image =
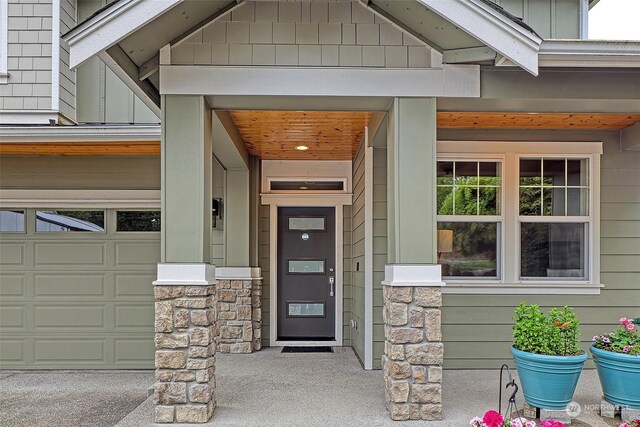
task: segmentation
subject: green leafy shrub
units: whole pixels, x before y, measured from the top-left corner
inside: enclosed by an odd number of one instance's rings
[[[640,334],[636,325],[640,325],[640,318],[633,319],[621,318],[619,322],[619,326],[616,331],[607,334],[594,336],[593,339],[595,347],[604,350],[618,353],[622,353],[636,356],[640,356]]]
[[[519,350],[536,354],[561,356],[576,355],[583,352],[578,345],[580,335],[579,320],[571,307],[565,306],[561,309],[552,308],[546,316],[537,304],[529,305],[522,302],[515,310],[515,324],[513,328],[514,340],[514,347]]]

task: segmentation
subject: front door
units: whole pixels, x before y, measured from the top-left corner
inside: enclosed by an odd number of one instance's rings
[[[335,340],[336,271],[335,207],[279,207],[278,212],[278,250],[277,293],[278,297],[277,308],[277,328],[279,340]]]

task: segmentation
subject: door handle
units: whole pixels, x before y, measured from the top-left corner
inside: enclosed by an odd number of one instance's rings
[[[329,292],[330,297],[333,297],[334,295],[334,286],[335,280],[333,276],[330,276],[329,278],[330,290],[330,294]]]

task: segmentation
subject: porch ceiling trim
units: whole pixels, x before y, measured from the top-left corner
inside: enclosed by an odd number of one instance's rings
[[[455,97],[464,98],[480,96],[480,67],[476,65],[445,65],[441,68],[433,69],[392,69],[318,68],[248,67],[213,66],[171,66],[161,65],[160,86],[163,95],[183,94],[188,95],[220,95],[243,96],[247,95],[266,96],[324,96],[347,97],[351,96],[384,97]]]
[[[438,0],[416,0],[426,7],[501,54],[533,75],[538,75],[538,52],[542,39],[534,33],[517,24],[492,8],[481,0],[442,1]]]

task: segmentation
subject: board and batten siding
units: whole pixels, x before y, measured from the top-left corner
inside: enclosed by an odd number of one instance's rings
[[[580,38],[580,0],[491,0],[495,3],[499,5],[512,14],[522,19],[529,25],[544,39],[576,39]]]
[[[95,57],[88,60],[77,69],[77,122],[82,123],[160,123],[159,118],[121,81],[119,77],[105,65],[103,61]],[[81,22],[112,0],[78,0],[78,21]]]
[[[603,154],[601,158],[601,280],[605,287],[599,295],[444,295],[443,334],[445,345],[445,367],[449,369],[499,368],[502,363],[511,363],[510,347],[512,342],[513,309],[521,301],[538,304],[545,310],[566,305],[574,307],[582,323],[582,348],[587,348],[593,335],[600,334],[614,330],[620,317],[640,316],[640,151],[621,151],[618,132],[506,131],[448,131],[440,130],[438,137],[443,140],[476,140],[565,141],[603,141]],[[587,367],[594,367],[590,360]]]

